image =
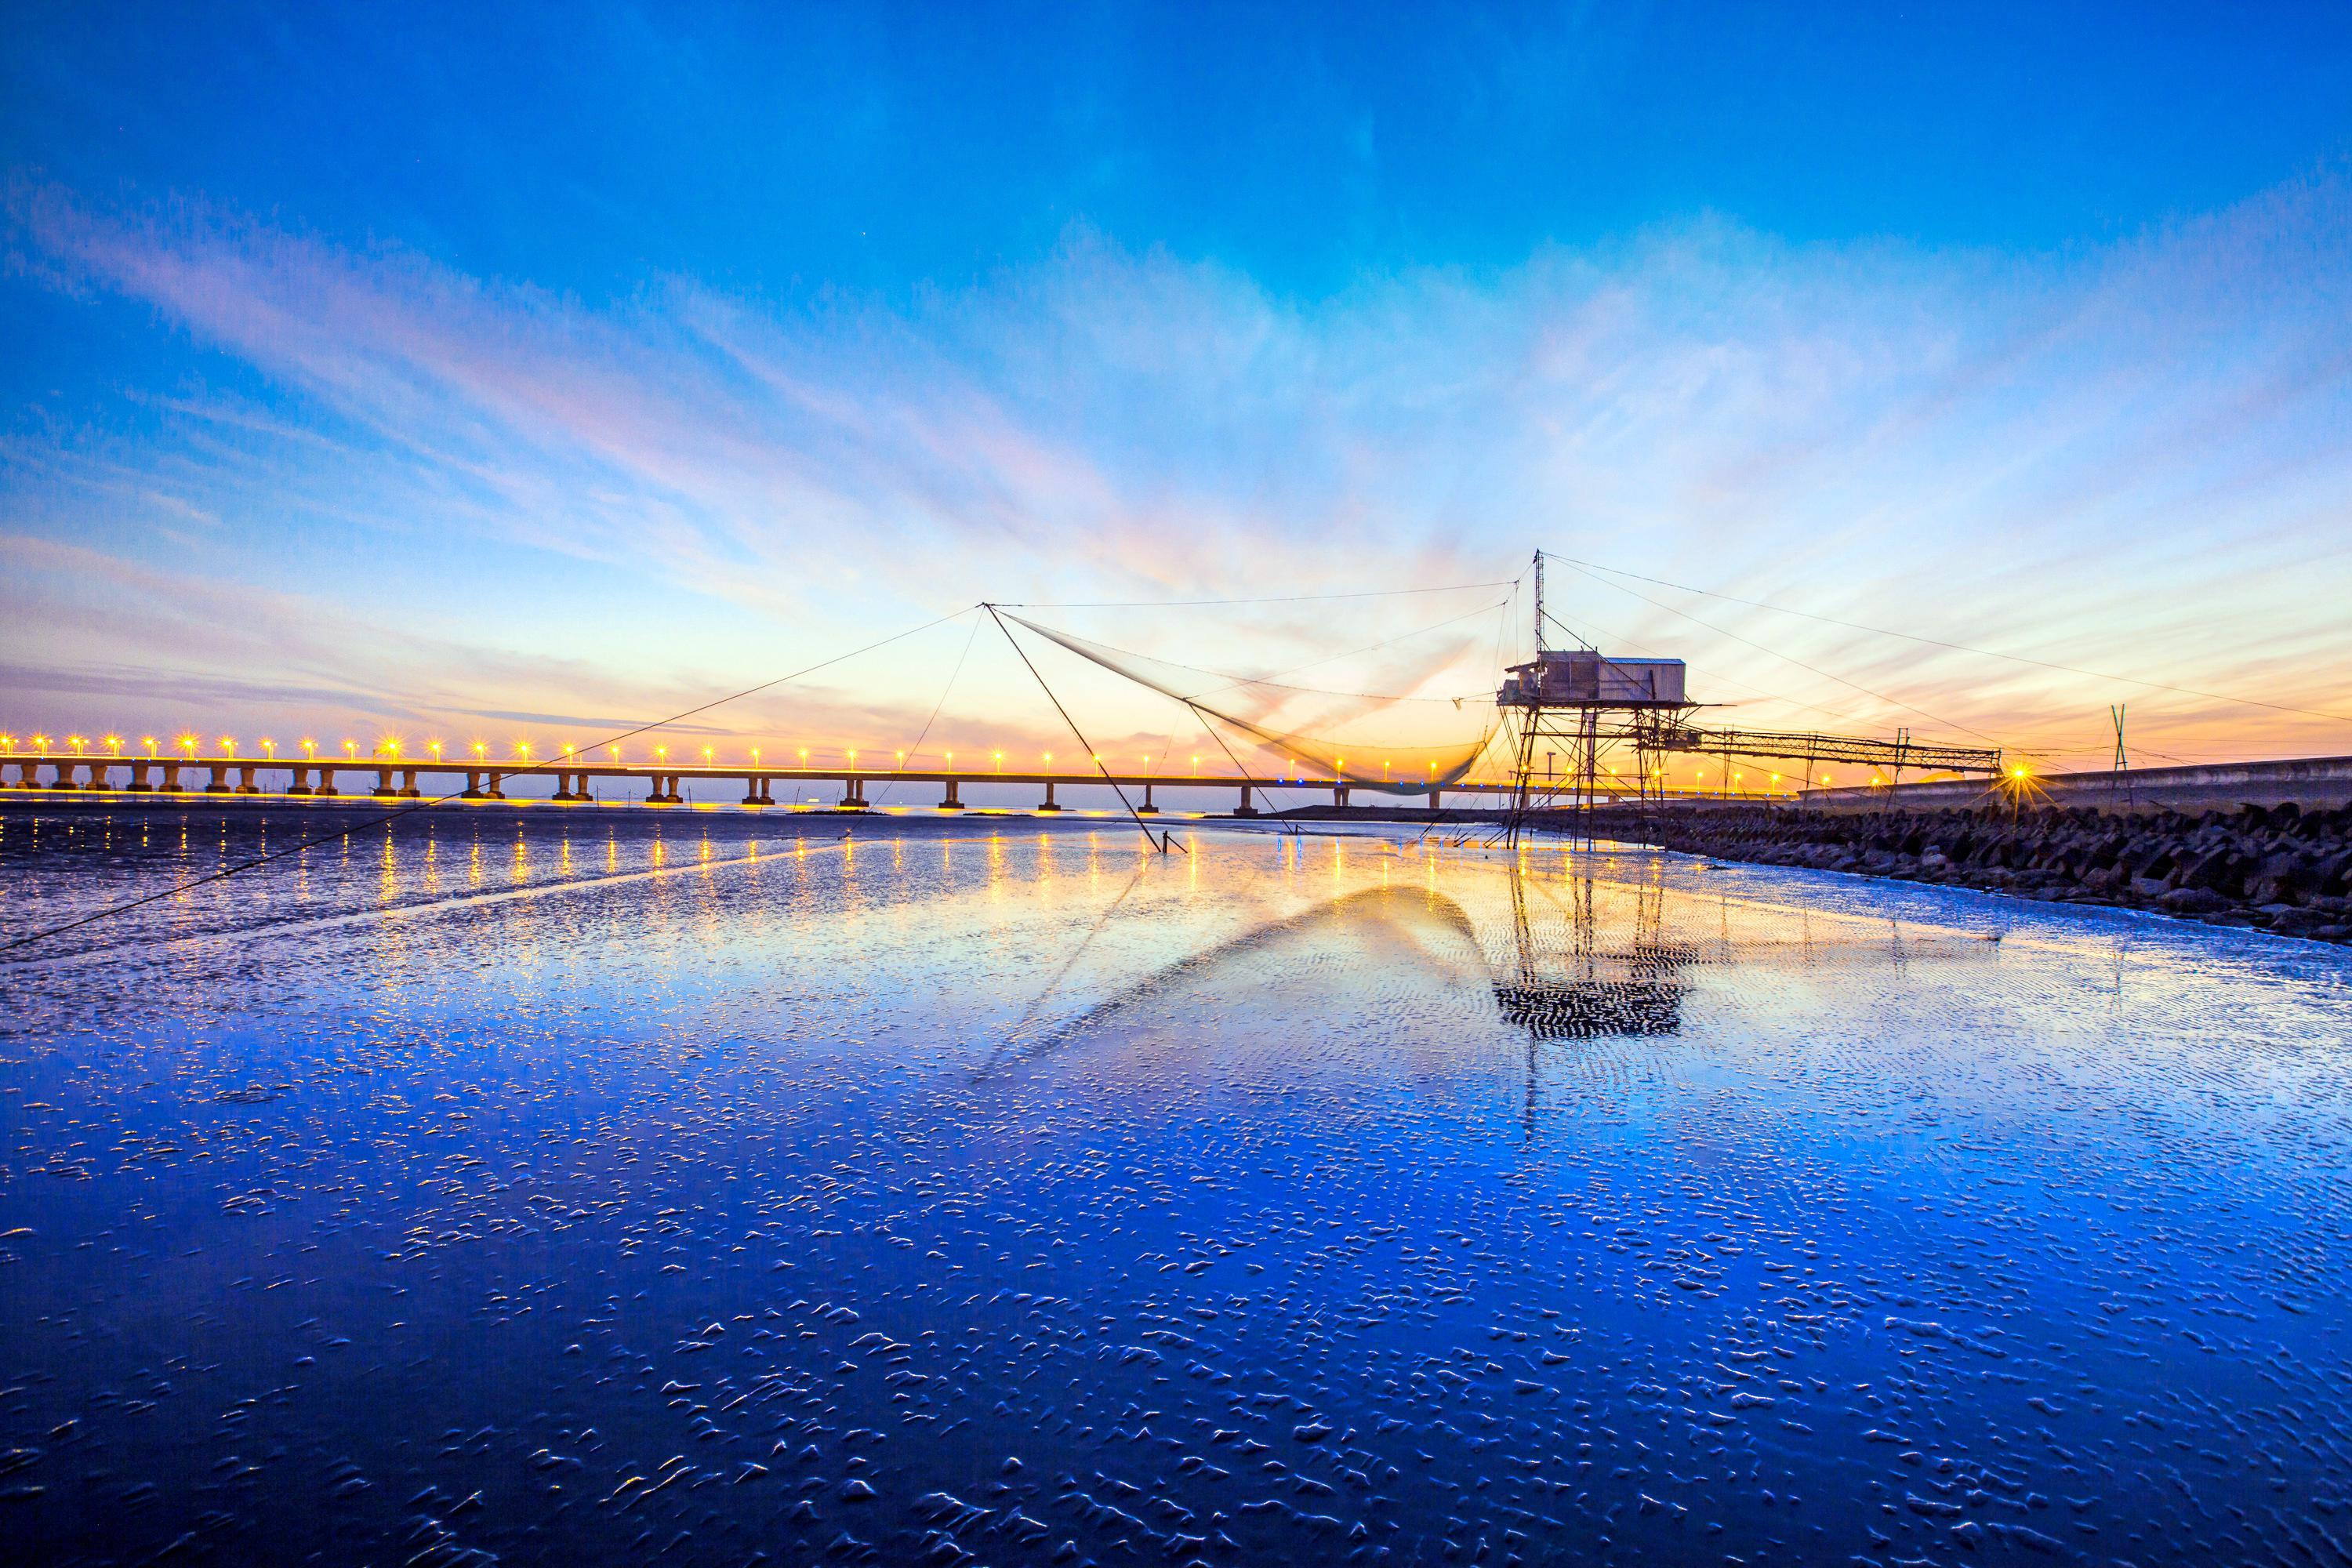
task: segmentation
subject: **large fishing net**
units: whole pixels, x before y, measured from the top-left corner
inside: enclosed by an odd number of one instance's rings
[[[1237,763],[1257,753],[1257,770],[1309,783],[1337,783],[1400,794],[1417,794],[1454,784],[1470,773],[1497,731],[1498,721],[1491,679],[1469,689],[1459,657],[1465,647],[1486,640],[1478,634],[1421,655],[1413,668],[1392,657],[1373,658],[1384,647],[1319,661],[1311,685],[1304,676],[1253,677],[1187,666],[1080,637],[1008,612],[1005,617],[1077,656],[1180,703],[1234,750]],[[1349,689],[1351,673],[1378,684],[1380,689]]]

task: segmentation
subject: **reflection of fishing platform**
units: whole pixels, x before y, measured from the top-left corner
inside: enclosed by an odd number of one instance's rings
[[[1503,1021],[1526,1030],[1538,1040],[1576,1040],[1628,1037],[1660,1037],[1678,1034],[1682,1028],[1681,1004],[1685,987],[1673,978],[1645,978],[1631,973],[1620,976],[1598,974],[1572,979],[1544,980],[1532,984],[1499,981],[1493,989]]]
[[[1574,904],[1564,908],[1570,931],[1567,942],[1549,949],[1538,941],[1528,911],[1525,875],[1511,877],[1514,943],[1513,966],[1492,985],[1496,1005],[1503,1021],[1527,1030],[1532,1041],[1665,1037],[1681,1032],[1684,971],[1700,958],[1696,951],[1661,939],[1662,890],[1653,883],[1635,895],[1634,940],[1614,951],[1600,945],[1594,916],[1592,880],[1586,877],[1574,885]]]

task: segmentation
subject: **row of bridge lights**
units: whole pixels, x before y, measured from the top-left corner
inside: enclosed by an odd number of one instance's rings
[[[111,733],[95,741],[78,734],[64,738],[76,758],[86,756],[90,744],[106,745],[111,756],[121,758],[126,740]],[[397,737],[385,737],[365,761],[398,763],[404,743]],[[185,757],[194,759],[201,742],[195,735],[184,733],[173,743]],[[35,755],[49,755],[52,738],[43,733],[26,737]],[[162,742],[152,734],[138,741],[150,759],[159,758]],[[526,764],[531,761],[532,742],[514,742],[513,756]],[[477,763],[488,764],[488,743],[475,741],[469,748]],[[237,739],[223,735],[216,740],[225,757],[236,758]],[[19,737],[0,733],[0,755],[14,755]],[[266,736],[257,742],[268,762],[277,761],[278,742]],[[436,765],[445,760],[445,744],[433,740],[425,746]],[[305,760],[316,761],[318,742],[307,738],[299,742]],[[341,742],[348,762],[360,763],[356,742],[348,738]],[[650,749],[656,765],[668,763],[668,747],[658,745]],[[1002,750],[989,752],[994,771],[1002,772],[1006,754]],[[618,743],[604,746],[609,762],[618,763],[623,752]],[[567,743],[559,753],[567,763],[578,759],[577,748]],[[701,748],[704,765],[716,765],[715,747]],[[861,752],[854,747],[844,752],[848,766],[855,767]],[[754,767],[761,763],[762,750],[754,746],[747,752]],[[811,753],[808,747],[797,749],[797,761],[805,768]],[[901,749],[894,753],[897,764],[903,769],[908,753]],[[956,752],[943,752],[945,765],[951,770]],[[1139,762],[1149,770],[1152,764],[1149,754],[1139,754]],[[1189,761],[1197,774],[1202,756],[1194,753]],[[1044,763],[1050,767],[1055,754],[1049,751],[1041,753]],[[1098,765],[1104,761],[1100,753],[1090,753],[1090,761]]]

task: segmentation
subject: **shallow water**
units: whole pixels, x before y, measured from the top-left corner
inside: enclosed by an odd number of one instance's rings
[[[2352,955],[2147,918],[1621,849],[1505,856],[1381,836],[1298,838],[1179,826],[1191,855],[1145,857],[1134,832],[1098,823],[932,822],[530,812],[420,816],[135,910],[0,963],[0,1525],[30,1560],[289,1562],[2331,1562],[2352,1548],[2347,1224]],[[292,838],[316,817],[158,812],[0,815],[0,941]]]

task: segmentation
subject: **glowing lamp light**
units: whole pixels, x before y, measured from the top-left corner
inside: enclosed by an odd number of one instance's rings
[[[224,736],[218,740],[225,755],[234,757],[236,753],[236,743],[234,738]]]
[[[655,752],[657,762],[666,762],[667,754],[667,746],[656,746]]]
[[[150,757],[153,757],[157,752],[158,742],[156,738],[152,735],[142,737],[142,743]]]
[[[342,743],[348,757],[355,760],[356,754],[356,745],[354,741],[347,738]]]
[[[120,736],[110,734],[104,738],[104,742],[110,748],[112,754],[119,757],[121,754],[122,742]]]
[[[85,737],[79,735],[72,735],[68,738],[68,742],[73,749],[77,756],[82,755],[87,742]]]
[[[31,738],[37,751],[44,753],[47,752],[49,744],[49,737],[43,735],[36,735]]]
[[[702,749],[707,766],[713,761],[713,747],[706,746]]]
[[[478,742],[471,744],[471,748],[478,762],[485,759],[486,752],[486,743]]]
[[[608,757],[616,763],[620,754],[620,747],[616,744],[607,746]]]
[[[261,740],[260,743],[265,752],[265,755],[270,760],[274,762],[275,752],[275,742],[273,739],[266,737]]]
[[[191,735],[184,735],[179,738],[178,743],[183,752],[191,757],[194,754],[196,747],[195,738]]]
[[[12,735],[0,735],[0,754],[12,754],[16,739]]]
[[[441,742],[436,740],[428,742],[428,747],[436,763],[441,761],[444,748]]]
[[[530,743],[527,742],[516,742],[515,746],[516,753],[520,760],[529,762],[530,754]]]

